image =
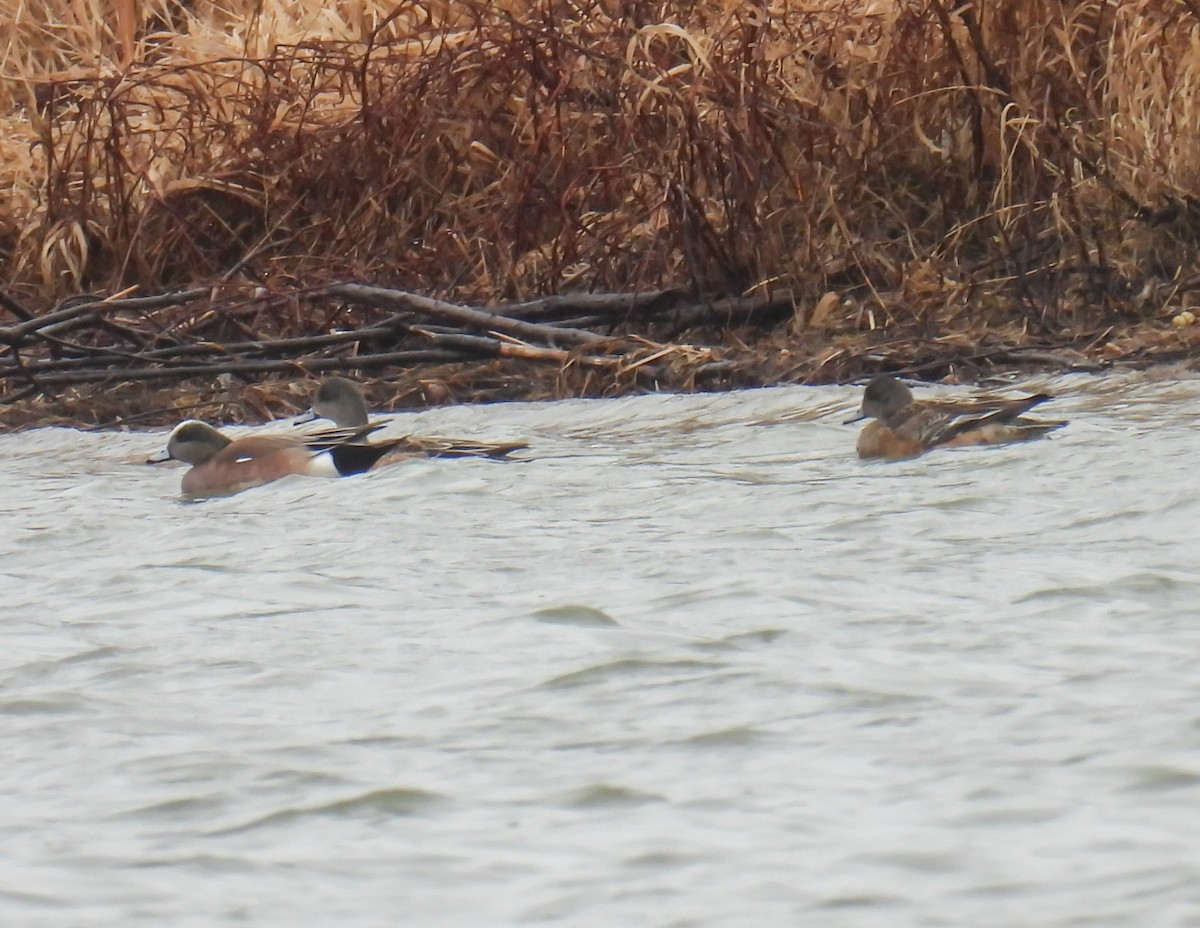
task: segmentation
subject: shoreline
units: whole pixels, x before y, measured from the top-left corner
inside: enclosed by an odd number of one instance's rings
[[[104,16],[82,17],[71,27],[33,11],[15,36],[14,72],[0,82],[1,160],[8,197],[0,207],[0,429],[60,423],[102,429],[166,424],[186,416],[256,423],[294,410],[301,382],[332,372],[372,381],[377,408],[845,382],[883,371],[964,384],[1007,370],[1095,370],[1192,359],[1200,300],[1196,123],[1200,78],[1177,4],[1146,2],[1118,16],[1111,5],[1084,3],[1069,14],[1037,4],[778,4],[769,8],[716,2],[654,5],[454,4],[372,22],[297,2],[264,24],[256,4],[237,1],[174,23],[133,17],[118,47]]]
[[[361,383],[372,409],[382,413],[457,404],[614,397],[650,393],[722,392],[793,384],[857,383],[883,371],[914,380],[969,385],[1025,374],[1103,373],[1190,362],[1200,351],[1200,326],[1132,322],[1053,338],[1029,335],[1016,324],[988,329],[975,336],[963,332],[905,333],[899,325],[864,331],[829,332],[813,326],[796,331],[798,314],[773,324],[691,328],[675,334],[675,341],[661,341],[663,322],[647,327],[646,334],[615,333],[602,344],[620,353],[602,355],[575,350],[539,357],[497,357],[400,365],[388,363],[386,351],[360,357],[323,355],[280,359],[276,373],[221,373],[173,379],[169,367],[161,379],[123,381],[120,369],[95,382],[44,388],[34,395],[5,402],[0,413],[0,427],[4,433],[54,425],[95,430],[161,428],[191,417],[219,424],[259,424],[294,415],[306,409],[322,372],[340,373]]]

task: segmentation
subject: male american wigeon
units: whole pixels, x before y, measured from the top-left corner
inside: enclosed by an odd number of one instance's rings
[[[1044,393],[1009,399],[987,397],[969,400],[915,400],[909,388],[893,376],[883,374],[873,377],[865,388],[860,415],[848,420],[847,424],[866,418],[874,418],[860,433],[857,443],[859,457],[895,460],[915,457],[933,448],[1010,443],[1035,439],[1065,425],[1066,421],[1046,421],[1023,418],[1023,413],[1053,397]]]
[[[258,435],[232,440],[208,424],[197,420],[187,420],[174,427],[165,449],[148,458],[148,463],[176,460],[192,465],[182,478],[182,492],[189,497],[225,496],[291,475],[333,477],[364,473],[392,451],[402,439],[368,443],[366,437],[381,426],[365,426],[347,429],[333,429],[307,435]]]
[[[311,408],[295,418],[294,423],[300,424],[323,418],[331,420],[340,428],[351,428],[365,426],[369,420],[368,408],[358,384],[345,378],[331,376],[323,379],[318,388]],[[526,448],[527,444],[521,442],[489,443],[465,439],[408,436],[392,440],[395,444],[388,458],[379,462],[377,466],[383,466],[402,456],[457,457],[478,457],[501,458],[514,451]]]

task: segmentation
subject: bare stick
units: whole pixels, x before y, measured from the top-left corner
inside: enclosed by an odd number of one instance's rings
[[[89,297],[88,301],[35,317],[12,326],[0,327],[0,341],[13,346],[24,343],[30,335],[45,329],[101,313],[125,309],[144,310],[196,300],[210,293],[209,288],[197,289],[155,297],[108,300]]]
[[[670,290],[655,290],[642,293],[579,293],[554,295],[526,302],[502,304],[491,309],[495,314],[527,321],[545,320],[564,315],[589,315],[594,316],[627,315],[637,311],[643,313],[653,313],[666,309],[683,295],[678,291]]]
[[[425,350],[400,351],[374,355],[365,355],[347,358],[247,361],[168,367],[50,372],[38,377],[36,383],[43,386],[101,382],[125,382],[184,379],[194,377],[215,376],[222,373],[239,374],[256,374],[292,371],[300,373],[364,369],[389,365],[401,365],[427,363],[444,363],[471,359],[474,355],[435,349]]]
[[[352,301],[399,310],[406,310],[430,317],[444,319],[486,331],[497,331],[550,344],[596,344],[612,340],[587,330],[550,327],[522,321],[401,291],[358,284],[346,283],[331,286],[326,292]]]

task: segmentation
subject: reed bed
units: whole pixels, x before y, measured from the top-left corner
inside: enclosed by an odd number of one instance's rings
[[[0,0],[0,17],[11,20],[0,80],[2,118],[0,240],[9,326],[0,359],[8,424],[64,419],[101,423],[170,414],[225,376],[261,400],[246,404],[251,419],[289,407],[288,379],[326,369],[370,371],[397,384],[395,403],[849,379],[881,368],[967,379],[1012,364],[1080,366],[1192,356],[1200,204],[1200,4],[1193,0],[955,3],[944,0],[531,0],[388,3],[365,0],[43,0]],[[353,282],[497,314],[550,295],[670,293],[579,324],[610,340],[590,363],[547,339],[521,339],[526,356],[458,354],[354,368],[355,357],[430,351],[434,336],[501,339],[478,323],[434,332],[413,308],[346,297]],[[279,356],[245,346],[373,330],[386,322],[392,342],[337,341]],[[203,344],[206,368],[188,379],[153,354]],[[64,333],[38,319],[125,293]],[[137,298],[197,291],[204,295],[140,305]],[[248,352],[271,368],[237,368]],[[121,377],[159,365],[162,377]]]

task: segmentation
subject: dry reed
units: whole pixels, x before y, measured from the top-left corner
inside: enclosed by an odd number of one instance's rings
[[[46,0],[37,19],[20,0],[0,0],[0,16],[14,19],[0,77],[0,105],[6,105],[3,181],[12,194],[0,207],[0,252],[10,293],[42,308],[75,291],[159,290],[237,277],[276,291],[352,276],[474,304],[565,292],[684,288],[704,300],[732,294],[789,294],[797,309],[787,328],[769,332],[770,350],[820,352],[955,338],[1103,348],[1111,325],[1160,327],[1195,301],[1200,187],[1200,6],[1193,0],[1014,2],[958,6],[947,0],[530,0],[400,3],[306,0],[139,0],[131,40],[100,0]],[[367,321],[344,308],[275,300],[236,324],[261,336]],[[815,360],[797,376],[823,378],[862,372]]]

